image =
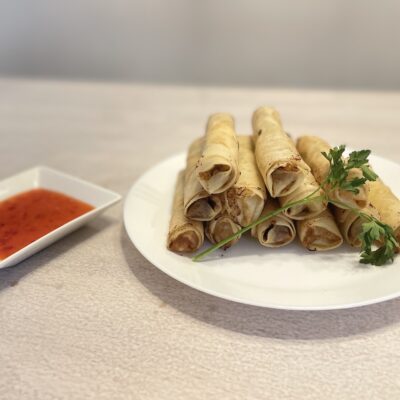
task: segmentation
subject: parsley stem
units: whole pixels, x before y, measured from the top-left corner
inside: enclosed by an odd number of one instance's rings
[[[305,204],[309,202],[317,200],[321,200],[325,198],[325,194],[319,196],[313,197],[313,196],[322,189],[319,186],[315,191],[310,194],[302,199],[288,203],[284,206],[272,211],[261,217],[252,223],[244,227],[232,235],[209,247],[192,258],[192,261],[199,261],[208,255],[227,244],[232,240],[236,238],[256,226],[272,217],[277,215],[293,206]]]

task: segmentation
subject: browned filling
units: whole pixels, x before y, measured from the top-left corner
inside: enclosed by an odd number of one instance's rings
[[[265,243],[269,243],[277,245],[282,245],[288,242],[291,238],[291,233],[290,229],[286,226],[280,225],[273,225],[271,224],[265,231],[263,235],[263,240]]]
[[[229,214],[234,217],[238,217],[242,212],[240,205],[245,206],[245,205],[246,204],[241,201],[244,197],[251,195],[251,191],[246,188],[240,187],[235,187],[237,188],[232,188],[227,190],[226,195],[227,208],[229,208]]]
[[[289,162],[282,166],[276,169],[279,170],[287,172],[298,172],[299,170],[297,165]]]
[[[215,209],[217,205],[213,198],[211,197],[207,197],[206,199],[207,203],[210,207],[211,209],[215,210]]]
[[[316,226],[308,228],[305,234],[304,240],[304,244],[309,250],[326,249],[332,247],[340,243],[341,239],[337,235],[326,229],[322,227],[314,227]]]
[[[212,177],[221,172],[226,172],[230,170],[230,166],[225,164],[216,164],[210,170],[206,171],[199,172],[199,176],[202,180],[207,181],[211,179]]]
[[[222,220],[224,221],[219,221],[217,222],[217,226],[215,228],[214,237],[216,241],[217,242],[218,242],[226,238],[234,233],[233,230],[232,225],[230,222],[226,221]]]
[[[195,232],[191,231],[187,231],[180,234],[170,243],[170,248],[172,251],[181,252],[191,252],[197,249],[199,245],[199,239]]]
[[[219,206],[213,197],[205,197],[207,198],[200,199],[194,202],[189,208],[187,212],[188,216],[193,219],[210,219],[214,217],[219,211]]]
[[[294,217],[292,216],[298,217],[298,218],[307,216],[311,213],[314,212],[306,205],[299,205],[301,206],[297,206],[290,208],[289,208],[287,212],[289,216]]]
[[[213,238],[216,243],[220,241],[225,239],[233,234],[237,231],[236,226],[232,221],[223,217],[216,221],[214,228],[213,234]],[[239,238],[236,238],[229,242],[223,246],[223,249],[227,249],[239,240]]]
[[[302,216],[304,216],[310,213],[311,212],[313,211],[309,208],[311,207],[305,206],[302,209],[302,210],[300,214]]]

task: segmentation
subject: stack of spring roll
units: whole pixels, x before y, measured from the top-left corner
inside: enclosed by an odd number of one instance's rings
[[[279,113],[270,107],[261,107],[254,112],[252,119],[253,136],[236,135],[233,116],[225,113],[211,114],[207,123],[205,135],[192,143],[188,151],[185,170],[180,172],[177,179],[167,243],[168,249],[178,252],[194,252],[203,245],[205,236],[213,243],[217,243],[279,207],[301,199],[315,192],[315,198],[323,194],[319,186],[329,172],[329,163],[320,152],[329,152],[330,146],[320,138],[312,136],[301,136],[296,145],[285,131]],[[359,235],[364,221],[348,209],[327,206],[326,202],[320,199],[305,204],[292,206],[284,212],[253,227],[250,234],[266,247],[281,247],[293,241],[297,233],[301,244],[311,251],[323,251],[333,249],[341,245],[344,239],[352,246],[361,246]],[[400,202],[385,184],[379,180],[362,187],[358,194],[339,190],[333,191],[333,197],[337,202],[361,209],[365,212],[378,218],[392,227],[400,239]],[[349,179],[361,176],[362,172],[354,168],[349,175]],[[228,247],[239,241],[238,237],[224,246]]]

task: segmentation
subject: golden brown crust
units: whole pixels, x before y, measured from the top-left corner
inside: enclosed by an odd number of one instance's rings
[[[398,243],[400,243],[400,201],[397,197],[387,185],[379,178],[376,182],[369,182],[370,194],[370,201],[372,205],[376,208],[380,215],[382,222],[390,226],[393,230]]]
[[[238,136],[239,146],[239,165],[240,175],[238,181],[224,193],[224,200],[227,213],[231,216],[234,221],[242,226],[245,226],[256,220],[261,213],[263,209],[266,197],[266,191],[265,186],[257,167],[254,152],[254,145],[250,136]]]
[[[181,171],[178,176],[175,191],[167,241],[167,248],[172,251],[181,252],[192,252],[200,248],[204,241],[204,232],[203,223],[196,221],[192,221],[185,217],[184,212],[183,196],[184,188],[184,171]]]
[[[269,107],[259,107],[253,114],[252,120],[253,132],[253,138],[255,142],[255,148],[256,160],[262,177],[268,190],[272,197],[278,197],[289,194],[295,190],[300,186],[304,178],[304,170],[301,164],[301,158],[292,141],[283,129],[279,114],[277,111]]]
[[[210,221],[222,212],[223,208],[222,198],[218,195],[211,195],[206,192],[198,180],[196,174],[196,165],[202,153],[204,145],[204,138],[199,138],[190,145],[187,156],[187,160],[185,172],[184,191],[184,208],[185,216],[191,220],[204,221]]]
[[[234,122],[233,117],[225,113],[218,113],[210,116],[207,126],[203,149],[196,166],[196,175],[201,185],[208,193],[213,194],[222,193],[233,185],[237,180],[239,176],[238,159],[238,143],[234,127]]]

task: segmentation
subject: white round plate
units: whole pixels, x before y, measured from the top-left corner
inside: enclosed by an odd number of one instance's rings
[[[125,227],[131,240],[144,257],[161,270],[182,283],[209,294],[237,302],[266,307],[297,310],[323,310],[347,308],[371,304],[394,298],[400,295],[400,254],[393,264],[382,267],[369,266],[358,263],[358,251],[346,245],[329,252],[309,252],[296,243],[280,249],[268,249],[261,246],[254,240],[248,237],[242,238],[239,243],[226,251],[217,251],[201,262],[194,263],[189,256],[182,256],[166,250],[166,240],[175,182],[178,171],[184,168],[186,154],[179,154],[159,163],[144,174],[132,187],[125,201],[124,214]],[[376,156],[371,156],[370,160],[376,171],[392,189],[396,195],[400,195],[400,165]]]

